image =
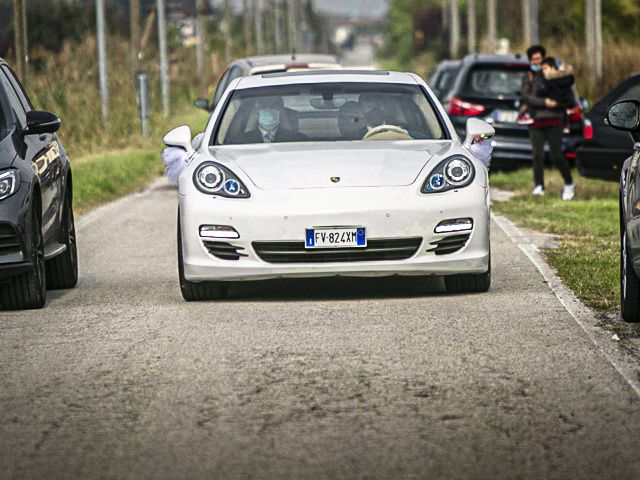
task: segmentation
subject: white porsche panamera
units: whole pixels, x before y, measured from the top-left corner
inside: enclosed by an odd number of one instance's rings
[[[465,142],[461,142],[441,105],[418,75],[384,71],[339,71],[272,74],[241,78],[231,83],[212,115],[195,151],[188,126],[172,129],[164,138],[165,145],[184,149],[189,162],[179,177],[178,247],[180,286],[185,300],[221,299],[232,282],[286,277],[415,275],[443,275],[448,292],[479,292],[489,290],[491,277],[489,228],[490,224],[488,173],[483,163],[472,154],[472,143],[493,137],[493,127],[479,120],[469,120]]]

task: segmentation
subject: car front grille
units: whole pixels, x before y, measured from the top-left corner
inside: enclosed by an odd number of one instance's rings
[[[240,252],[245,249],[243,247],[235,246],[229,243],[216,241],[203,240],[203,244],[207,249],[209,253],[217,258],[224,260],[239,260],[240,257],[247,257],[247,254]]]
[[[278,242],[262,241],[254,241],[252,245],[257,254],[263,261],[271,263],[311,263],[344,262],[380,261],[389,260],[403,260],[412,257],[417,251],[422,241],[422,237],[410,237],[406,238],[386,239],[369,239],[366,247],[352,248],[329,248],[305,249],[305,241],[282,241]]]
[[[13,226],[6,224],[0,224],[0,255],[5,254],[17,253],[21,251],[21,247],[20,240]]]
[[[426,250],[429,252],[432,252],[438,255],[450,254],[460,250],[465,246],[470,237],[470,232],[465,234],[451,235],[434,241],[429,244],[433,247]]]

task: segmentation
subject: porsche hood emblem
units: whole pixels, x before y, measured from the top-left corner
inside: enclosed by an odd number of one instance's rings
[[[330,179],[333,183],[337,183],[340,182],[341,178],[337,176],[334,176],[330,177]]]

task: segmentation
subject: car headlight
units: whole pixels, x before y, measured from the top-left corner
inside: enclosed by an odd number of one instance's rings
[[[0,200],[4,199],[10,196],[15,193],[18,189],[20,182],[20,178],[18,170],[8,170],[10,171],[0,172]]]
[[[204,162],[195,169],[193,179],[195,186],[202,192],[208,194],[230,198],[250,198],[249,191],[236,175],[232,171],[220,164],[213,162]]]
[[[463,156],[457,155],[448,158],[440,163],[431,171],[421,189],[421,193],[429,193],[442,192],[467,186],[472,182],[475,177],[475,170],[471,161]]]

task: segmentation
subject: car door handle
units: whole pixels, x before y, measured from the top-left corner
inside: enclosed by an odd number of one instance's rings
[[[49,134],[44,133],[39,135],[39,140],[43,142],[49,139]]]

